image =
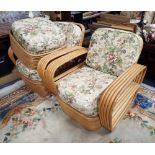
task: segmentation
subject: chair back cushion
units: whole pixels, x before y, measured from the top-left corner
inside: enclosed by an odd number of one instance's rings
[[[91,39],[87,57],[86,60],[86,64],[91,67],[97,70],[116,76],[118,76],[133,64],[137,62],[140,55],[142,49],[143,43],[142,39],[137,35],[131,32],[120,30],[108,28],[98,28],[93,34]]]
[[[81,28],[74,23],[70,22],[53,22],[62,30],[64,30],[62,31],[66,34],[67,42],[67,47],[81,46],[79,45],[81,45],[81,41],[83,38],[83,31],[82,33]]]

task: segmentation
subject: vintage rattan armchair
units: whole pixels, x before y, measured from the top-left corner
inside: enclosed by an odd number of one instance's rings
[[[129,108],[144,77],[146,71],[146,67],[137,63],[140,54],[143,46],[143,42],[141,38],[137,35],[131,32],[126,31],[107,28],[99,28],[93,33],[88,51],[86,48],[80,47],[76,50],[68,49],[69,53],[51,62],[50,56],[46,56],[39,61],[38,69],[40,76],[44,79],[46,87],[56,96],[64,112],[68,114],[71,118],[75,120],[81,124],[89,130],[96,130],[102,127],[104,127],[112,131],[116,126],[121,119],[126,113]],[[54,73],[63,65],[72,60],[83,55],[87,55],[86,60],[72,67],[58,76]]]
[[[10,58],[14,63],[19,71],[19,75],[31,89],[39,94],[39,95],[44,97],[49,95],[49,93],[45,87],[44,86],[42,80],[39,76],[38,72],[37,71],[37,66],[40,59],[47,55],[51,53],[53,54],[53,59],[55,59],[67,53],[68,51],[61,53],[60,49],[64,49],[68,47],[82,46],[85,30],[84,26],[82,24],[69,22],[53,22],[47,19],[40,17],[35,18],[19,20],[12,24],[12,30],[10,33],[10,40],[11,44],[10,48],[8,52]],[[14,54],[17,58],[17,62],[16,60],[14,56]]]

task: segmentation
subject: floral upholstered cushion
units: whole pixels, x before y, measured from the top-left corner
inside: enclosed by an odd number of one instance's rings
[[[33,70],[27,67],[22,63],[21,62],[19,59],[16,61],[16,66],[19,72],[28,78],[35,81],[42,81],[41,78],[40,78],[38,73],[37,70]]]
[[[70,22],[54,22],[59,28],[63,30],[63,31],[66,35],[67,39],[67,45],[68,47],[79,46],[82,38],[83,37],[82,34],[81,28],[74,23]]]
[[[17,41],[26,49],[26,51],[32,54],[39,54],[47,52],[54,49],[59,48],[65,45],[66,43],[66,36],[62,30],[58,27],[51,21],[45,18],[39,17],[35,17],[37,18],[30,18],[24,19],[17,21],[12,24],[12,32]]]
[[[58,86],[59,96],[74,108],[84,114],[88,116],[96,116],[98,113],[98,102],[101,94],[107,87],[107,86],[111,84],[116,77],[99,71],[95,70],[92,68],[85,66],[84,67],[79,70],[79,71],[68,76],[62,79],[58,84]]]
[[[142,39],[137,35],[131,32],[120,30],[108,28],[99,28],[94,32],[92,36],[88,53],[86,60],[87,65],[95,69],[111,75],[118,76],[134,63],[136,63],[139,57],[141,50],[142,43]]]

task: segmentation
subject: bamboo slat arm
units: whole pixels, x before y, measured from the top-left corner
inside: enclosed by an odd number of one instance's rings
[[[99,108],[99,118],[100,116],[102,126],[103,126],[109,129],[110,130],[112,130],[116,124],[113,124],[113,119],[116,119],[111,115],[116,112],[118,112],[114,110],[118,110],[117,106],[124,106],[124,111],[125,109],[129,103],[129,100],[132,98],[134,98],[134,94],[135,95],[139,85],[142,81],[146,72],[146,66],[144,66],[139,64],[135,64],[130,67],[115,80],[103,93],[100,99]],[[122,115],[123,111],[122,111],[118,114],[121,115]],[[127,101],[125,103],[123,99]],[[120,97],[121,95],[122,99],[118,97]],[[125,104],[127,105],[125,107],[124,103]],[[130,98],[129,99],[128,97],[130,96]],[[117,115],[116,117],[118,117]]]
[[[42,80],[44,83],[45,84],[48,85],[48,83],[46,84],[45,75],[45,71],[47,67],[50,63],[56,59],[58,59],[60,57],[72,52],[74,52],[74,51],[82,48],[81,46],[78,46],[74,47],[70,47],[57,50],[54,50],[52,53],[45,56],[40,60],[37,67],[37,72],[38,70],[39,75],[42,79]]]
[[[54,77],[55,75],[55,73],[59,67],[60,67],[66,63],[71,61],[72,60],[81,56],[87,54],[87,49],[82,47],[80,47],[80,48],[69,53],[56,59],[49,63],[46,67],[47,67],[44,71],[44,81],[46,86],[50,91],[51,92],[56,95],[57,93],[56,81],[60,78]],[[82,63],[81,63],[76,66],[70,69],[64,73],[63,72],[63,76],[65,76],[71,72],[72,72],[77,69],[84,64]],[[59,75],[59,77],[63,77],[61,76]]]
[[[14,64],[15,66],[16,64],[16,60],[14,56],[14,54],[11,48],[12,47],[9,47],[8,52],[9,57]]]

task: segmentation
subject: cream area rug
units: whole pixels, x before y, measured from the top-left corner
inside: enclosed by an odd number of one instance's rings
[[[19,85],[19,83],[15,83],[14,85],[7,86],[11,90],[15,90],[0,99],[1,107],[0,111],[1,119],[0,138],[0,142],[15,143],[35,143],[33,142],[42,143],[59,143],[63,142],[68,143],[93,143],[127,143],[136,142],[140,143],[149,142],[155,142],[155,120],[154,120],[140,112],[141,107],[138,105],[134,105],[129,111],[124,118],[113,132],[109,132],[109,131],[103,128],[97,131],[88,131],[79,124],[75,122],[64,113],[59,105],[59,104],[54,96],[49,97],[49,99],[44,99],[40,97],[25,86],[21,85],[21,87],[17,89],[16,85]],[[139,94],[143,95],[153,100],[155,96],[155,90],[151,89],[144,85],[142,85],[139,91]],[[9,99],[13,94],[15,96],[10,100]],[[9,103],[10,103],[11,101],[11,108]]]

